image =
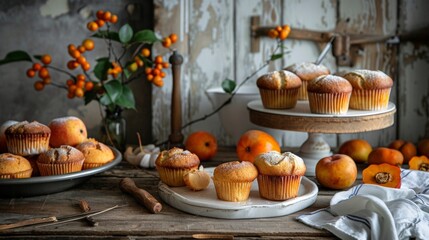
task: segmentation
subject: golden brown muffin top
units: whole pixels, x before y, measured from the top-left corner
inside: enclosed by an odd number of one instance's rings
[[[303,160],[298,156],[290,152],[286,152],[282,153],[282,154],[276,151],[272,151],[264,153],[258,155],[255,159],[254,164],[258,170],[260,174],[274,176],[297,176],[295,175],[301,176],[305,174],[306,168]]]
[[[111,161],[115,158],[113,151],[106,145],[96,140],[91,138],[83,142],[76,146],[76,150],[77,149],[82,152],[85,157],[85,163],[106,163]]]
[[[170,168],[192,168],[200,165],[200,161],[197,155],[190,152],[191,151],[184,150],[180,148],[175,147],[168,150],[165,150],[160,153],[155,162],[156,165],[158,166]]]
[[[81,152],[77,149],[71,146],[67,145],[63,145],[57,148],[52,148],[45,152],[40,154],[38,158],[37,157],[37,162],[42,163],[58,164],[72,162],[84,160],[85,158],[82,152]]]
[[[21,156],[12,154],[10,153],[2,153],[4,154],[0,154],[0,174],[12,174],[24,171],[28,171],[28,170],[32,169],[30,162],[25,158]]]
[[[273,90],[290,89],[299,88],[302,84],[302,82],[300,78],[292,72],[284,70],[279,70],[281,71],[276,71],[270,72],[261,76],[257,79],[257,86],[260,88]]]
[[[308,83],[307,90],[308,92],[319,93],[347,93],[352,91],[352,86],[347,80],[342,77],[333,75],[322,75],[313,80]]]
[[[258,174],[256,167],[251,162],[245,161],[232,161],[228,162],[218,165],[214,170],[213,177],[214,180],[219,181],[242,182],[251,182],[255,180]]]
[[[41,134],[39,133],[46,134],[50,134],[51,132],[50,128],[45,125],[40,123],[36,121],[30,122],[26,121],[22,121],[14,124],[8,127],[5,131],[5,135],[12,134]]]
[[[285,68],[285,69],[294,73],[303,81],[308,81],[312,80],[317,77],[322,75],[326,75],[330,74],[330,71],[326,66],[322,65],[317,65],[311,62],[303,62],[299,63],[293,64]]]
[[[350,82],[354,89],[382,89],[391,88],[393,85],[393,80],[387,75],[383,72],[382,71],[378,71],[359,69],[361,70],[355,70],[344,75],[344,78],[348,80]]]

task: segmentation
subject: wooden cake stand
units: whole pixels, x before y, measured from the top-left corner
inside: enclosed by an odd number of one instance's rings
[[[271,128],[295,131],[308,132],[308,138],[302,145],[297,155],[303,158],[307,167],[306,176],[315,176],[315,167],[319,159],[333,154],[329,145],[323,137],[323,133],[356,133],[382,129],[393,125],[396,108],[394,104],[389,102],[387,109],[378,111],[364,111],[349,109],[347,113],[343,115],[335,115],[315,114],[310,112],[308,101],[298,101],[295,108],[278,110],[264,108],[261,100],[255,100],[248,103],[248,106],[251,122],[258,125]]]

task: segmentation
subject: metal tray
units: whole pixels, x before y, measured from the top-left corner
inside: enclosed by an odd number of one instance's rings
[[[60,192],[69,189],[82,183],[90,179],[92,176],[110,169],[122,161],[122,155],[116,148],[111,148],[116,158],[111,162],[99,167],[62,175],[42,176],[20,179],[0,179],[0,198],[19,197],[27,197],[36,196]]]

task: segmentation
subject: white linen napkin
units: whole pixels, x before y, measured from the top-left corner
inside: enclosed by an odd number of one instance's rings
[[[369,184],[360,184],[346,191],[336,193],[331,200],[330,207],[322,209],[306,214],[300,215],[296,219],[310,226],[320,229],[325,229],[342,239],[407,239],[411,238],[420,239],[429,239],[429,172],[401,169],[401,175],[402,181],[400,189],[387,188]]]

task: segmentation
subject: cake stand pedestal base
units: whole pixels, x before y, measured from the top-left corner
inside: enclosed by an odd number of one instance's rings
[[[302,144],[298,153],[296,154],[303,159],[307,168],[305,176],[315,176],[315,168],[318,161],[322,158],[332,155],[331,149],[329,145],[323,137],[323,133],[308,133],[308,137],[306,141]]]

